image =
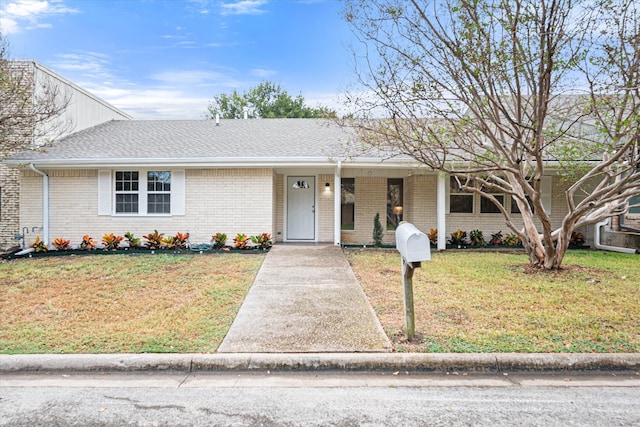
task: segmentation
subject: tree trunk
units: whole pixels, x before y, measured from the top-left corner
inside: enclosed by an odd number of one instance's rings
[[[567,249],[569,239],[572,229],[567,228],[563,228],[554,242],[551,238],[547,239],[553,244],[545,246],[543,237],[538,231],[530,212],[523,212],[522,218],[524,225],[523,232],[524,236],[523,243],[524,248],[528,256],[532,267],[543,268],[549,270],[555,270],[560,268]]]

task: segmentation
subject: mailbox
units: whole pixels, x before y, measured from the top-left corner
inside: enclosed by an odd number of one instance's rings
[[[395,231],[396,237],[396,247],[406,262],[411,263],[425,261],[429,261],[431,256],[430,251],[430,242],[427,236],[412,224],[407,222],[402,222]]]

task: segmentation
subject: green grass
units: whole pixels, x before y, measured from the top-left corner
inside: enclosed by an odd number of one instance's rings
[[[218,254],[214,255],[154,255],[132,256],[123,255],[37,258],[0,263],[0,353],[121,353],[162,352],[214,352],[227,332],[265,256],[263,255]]]
[[[350,262],[387,332],[393,338],[397,351],[447,352],[640,352],[640,256],[608,252],[572,251],[568,253],[561,271],[545,272],[528,269],[526,256],[520,253],[473,252],[469,251],[434,253],[432,261],[424,262],[413,276],[417,339],[411,342],[404,340],[403,302],[399,255],[394,251],[349,251]]]

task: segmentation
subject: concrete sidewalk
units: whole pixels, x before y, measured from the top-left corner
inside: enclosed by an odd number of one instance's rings
[[[387,352],[391,350],[391,345],[341,249],[335,246],[283,244],[273,247],[267,256],[227,335],[218,349],[218,353],[322,353],[345,352]]]

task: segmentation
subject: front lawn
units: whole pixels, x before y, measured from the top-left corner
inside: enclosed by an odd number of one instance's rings
[[[393,339],[396,351],[434,352],[640,352],[640,256],[608,252],[570,251],[566,257],[563,270],[555,272],[532,271],[526,267],[527,259],[523,254],[461,251],[432,254],[432,261],[424,262],[413,277],[417,339],[409,343],[404,340],[404,318],[400,258],[396,251],[348,250],[347,254],[355,272],[388,335]]]
[[[222,254],[208,255],[123,255],[33,258],[0,263],[0,353],[121,353],[160,352],[214,352],[227,332],[263,260],[265,255]]]

